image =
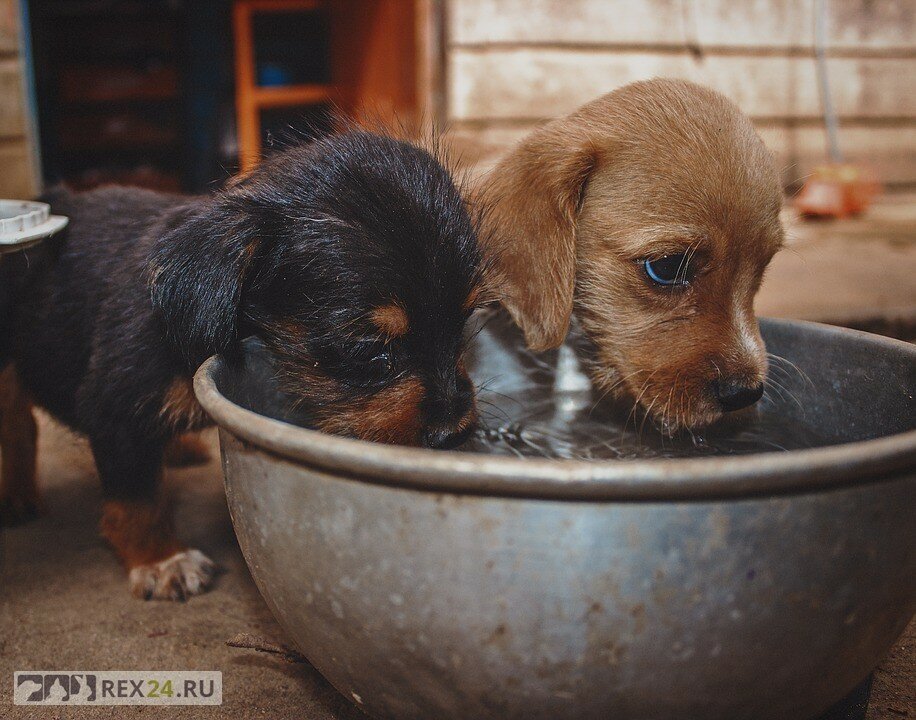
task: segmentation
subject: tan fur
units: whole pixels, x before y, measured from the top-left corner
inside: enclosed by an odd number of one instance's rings
[[[164,466],[180,468],[206,464],[211,460],[211,454],[208,446],[197,434],[183,434],[174,437],[167,443],[163,455]]]
[[[308,347],[302,347],[301,362],[287,365],[281,363],[276,367],[279,387],[290,397],[308,397],[312,406],[310,412],[311,418],[317,427],[328,433],[353,436],[363,440],[406,445],[418,445],[422,443],[422,405],[426,394],[422,382],[416,377],[405,377],[394,384],[364,398],[344,399],[347,395],[334,379],[325,373],[317,361],[308,360]],[[274,327],[275,335],[267,340],[268,347],[276,343],[286,343],[288,347],[301,341],[306,334],[303,328],[291,324]],[[476,408],[473,403],[467,414],[457,424],[456,433],[461,431],[477,420]],[[458,373],[467,378],[467,370],[459,364]]]
[[[462,307],[465,311],[470,312],[480,307],[488,302],[487,289],[482,285],[476,285],[470,292],[462,305]]]
[[[389,443],[416,445],[420,440],[419,436],[421,428],[420,415],[420,405],[425,395],[422,383],[415,378],[408,378],[395,385],[384,389],[357,406],[335,408],[333,413],[318,422],[322,430],[336,434],[351,434],[360,439]]]
[[[160,413],[161,417],[166,420],[171,427],[179,431],[199,429],[208,423],[208,418],[202,407],[197,400],[193,390],[193,382],[191,378],[180,377],[175,379],[167,389],[163,398]]]
[[[562,343],[574,308],[585,331],[596,344],[600,362],[594,373],[598,385],[641,406],[668,428],[707,425],[722,414],[708,390],[711,380],[727,375],[762,382],[766,373],[766,355],[753,314],[753,299],[766,266],[783,241],[779,216],[783,196],[772,159],[747,118],[726,98],[708,89],[684,81],[654,80],[628,85],[544,126],[523,140],[491,174],[480,191],[487,210],[482,236],[506,305],[535,351]],[[694,264],[701,272],[688,290],[678,294],[660,290],[648,283],[638,261],[686,251],[695,253]]]
[[[403,308],[396,304],[392,304],[379,307],[374,309],[371,314],[371,319],[382,334],[388,338],[393,339],[399,338],[405,336],[409,329],[409,322],[408,317]]]
[[[164,502],[144,502],[110,501],[104,504],[100,526],[101,534],[111,545],[128,570],[138,566],[158,562],[167,558],[184,549],[183,545],[177,540],[170,510]]]
[[[211,584],[216,571],[214,563],[199,551],[187,548],[177,540],[170,507],[160,500],[145,501],[109,501],[104,504],[100,527],[102,535],[111,545],[129,572],[129,584],[132,595],[142,599],[184,600],[203,591]]]
[[[575,218],[583,184],[596,164],[596,149],[585,135],[572,137],[549,126],[527,137],[499,166],[489,178],[485,191],[486,205],[491,212],[483,220],[491,225],[491,231],[482,233],[488,254],[495,260],[490,266],[499,276],[489,281],[506,292],[501,299],[524,331],[529,346],[536,351],[558,346],[566,336],[572,310],[576,268],[575,253]]]
[[[425,398],[425,392],[422,382],[418,378],[408,377],[396,384],[380,391],[363,402],[349,406],[338,405],[330,414],[318,419],[317,424],[323,431],[335,434],[351,435],[364,440],[415,446],[422,444],[421,406]],[[459,434],[477,421],[476,403],[472,403],[468,411],[456,424],[454,431]],[[466,370],[460,365],[459,372],[466,376]]]
[[[0,373],[0,525],[11,525],[28,519],[38,514],[41,508],[41,501],[37,485],[36,475],[37,428],[32,412],[32,403],[21,387],[14,367],[10,365]]]

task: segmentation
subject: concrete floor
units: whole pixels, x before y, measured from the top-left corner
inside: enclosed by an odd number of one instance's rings
[[[212,591],[183,605],[139,602],[128,596],[125,576],[96,534],[100,497],[94,466],[85,443],[46,418],[41,417],[40,478],[45,491],[49,514],[28,526],[0,531],[0,718],[301,718],[305,720],[349,720],[362,717],[307,665],[293,665],[275,657],[226,647],[224,642],[241,631],[282,641],[283,637],[249,577],[236,544],[223,497],[218,464],[167,472],[167,484],[176,496],[181,536],[213,558],[225,569]],[[757,305],[761,313],[829,320],[893,317],[916,321],[916,198],[890,198],[867,221],[797,227],[790,232],[794,242],[774,263]],[[194,669],[223,671],[224,705],[216,708],[18,708],[11,705],[12,674],[15,669]],[[876,674],[869,720],[916,717],[916,626],[914,622]],[[215,435],[207,435],[215,450]]]
[[[846,323],[881,318],[916,320],[916,194],[899,194],[884,197],[866,216],[842,221],[801,222],[789,211],[784,213],[787,247],[773,258],[756,301],[757,313],[762,316],[789,317],[828,322]]]
[[[167,471],[167,485],[177,501],[177,521],[182,537],[214,559],[224,569],[212,591],[185,604],[135,601],[128,593],[125,574],[96,533],[101,498],[93,462],[86,443],[43,416],[40,422],[40,477],[49,513],[34,523],[0,532],[0,718],[11,720],[22,718],[302,718],[306,720],[347,720],[366,717],[353,709],[310,666],[294,665],[268,655],[227,647],[224,642],[241,631],[282,640],[283,636],[249,576],[234,538],[222,489],[221,472],[217,461],[200,468]],[[222,707],[128,708],[28,708],[11,706],[12,673],[18,669],[51,669],[222,670],[225,700]],[[217,454],[215,432],[205,434]]]

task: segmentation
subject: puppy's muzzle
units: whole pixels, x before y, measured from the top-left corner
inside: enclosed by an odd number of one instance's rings
[[[763,396],[764,388],[763,383],[748,383],[743,380],[735,378],[720,378],[712,381],[711,388],[712,393],[723,410],[727,412],[739,410],[754,404]]]
[[[427,447],[435,449],[449,449],[457,447],[464,443],[473,431],[474,422],[461,429],[444,427],[434,428],[430,428],[425,431],[423,438],[423,444]]]
[[[449,449],[461,445],[472,434],[477,422],[476,405],[473,387],[468,377],[464,375],[449,383],[449,387],[442,389],[433,400],[427,403],[425,413],[427,420],[426,427],[422,434],[422,442],[424,446],[437,449]]]

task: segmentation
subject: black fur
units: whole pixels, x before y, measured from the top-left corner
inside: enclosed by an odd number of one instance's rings
[[[288,390],[333,427],[333,414],[342,407],[354,412],[378,393],[410,378],[423,383],[422,432],[456,423],[473,408],[472,389],[459,363],[467,299],[479,282],[479,255],[472,224],[459,193],[444,168],[427,152],[400,141],[354,130],[281,152],[226,190],[210,198],[191,198],[113,187],[76,195],[59,189],[46,196],[55,212],[72,218],[68,230],[43,245],[0,262],[0,285],[10,297],[0,298],[0,367],[12,360],[22,382],[37,403],[90,439],[107,497],[144,498],[154,494],[163,445],[173,433],[192,428],[162,417],[163,396],[176,378],[188,378],[211,353],[231,353],[242,337],[259,334],[276,355]],[[395,301],[408,312],[410,329],[405,337],[387,342],[366,317],[373,308]]]

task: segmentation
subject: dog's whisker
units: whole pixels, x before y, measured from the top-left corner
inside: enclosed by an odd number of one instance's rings
[[[679,371],[676,376],[670,387],[667,399],[664,405],[664,411],[662,417],[662,425],[666,432],[670,431],[670,427],[669,415],[675,390],[682,371]]]
[[[800,409],[804,409],[802,405],[792,392],[788,390],[782,385],[770,378],[765,386],[774,391],[781,402],[785,403],[790,401],[795,403]]]
[[[636,398],[624,424],[624,429],[629,423],[630,419],[634,419],[634,430],[637,430],[636,425],[635,416],[640,406],[640,402],[644,394],[649,388],[652,377],[660,371],[656,368],[646,379],[641,387],[640,391]]]
[[[814,384],[810,377],[800,368],[796,364],[784,357],[768,352],[767,356],[769,360],[776,362],[778,367],[779,363],[786,365],[797,373],[809,386],[814,387]]]
[[[638,431],[638,436],[641,440],[641,438],[646,422],[650,419],[652,410],[659,398],[657,393],[649,405],[644,411],[643,418]]]
[[[610,386],[605,389],[593,403],[589,411],[589,416],[606,397],[615,389],[625,382],[639,374],[647,371],[642,370],[638,370],[622,377]]]
[[[515,404],[520,406],[523,404],[519,399],[491,389],[486,389],[485,391],[487,395],[498,397]]]
[[[485,401],[478,401],[487,408],[490,408],[487,410],[481,411],[481,415],[483,412],[490,413],[494,418],[499,417],[502,421],[507,422],[511,421],[511,416],[500,407]]]
[[[765,390],[771,390],[781,402],[785,402],[786,398],[782,390],[773,384],[771,380],[767,380],[765,383]]]
[[[804,410],[804,406],[794,393],[793,393],[784,386],[774,379],[770,378],[769,383],[778,388],[788,396],[799,408],[799,409]]]

